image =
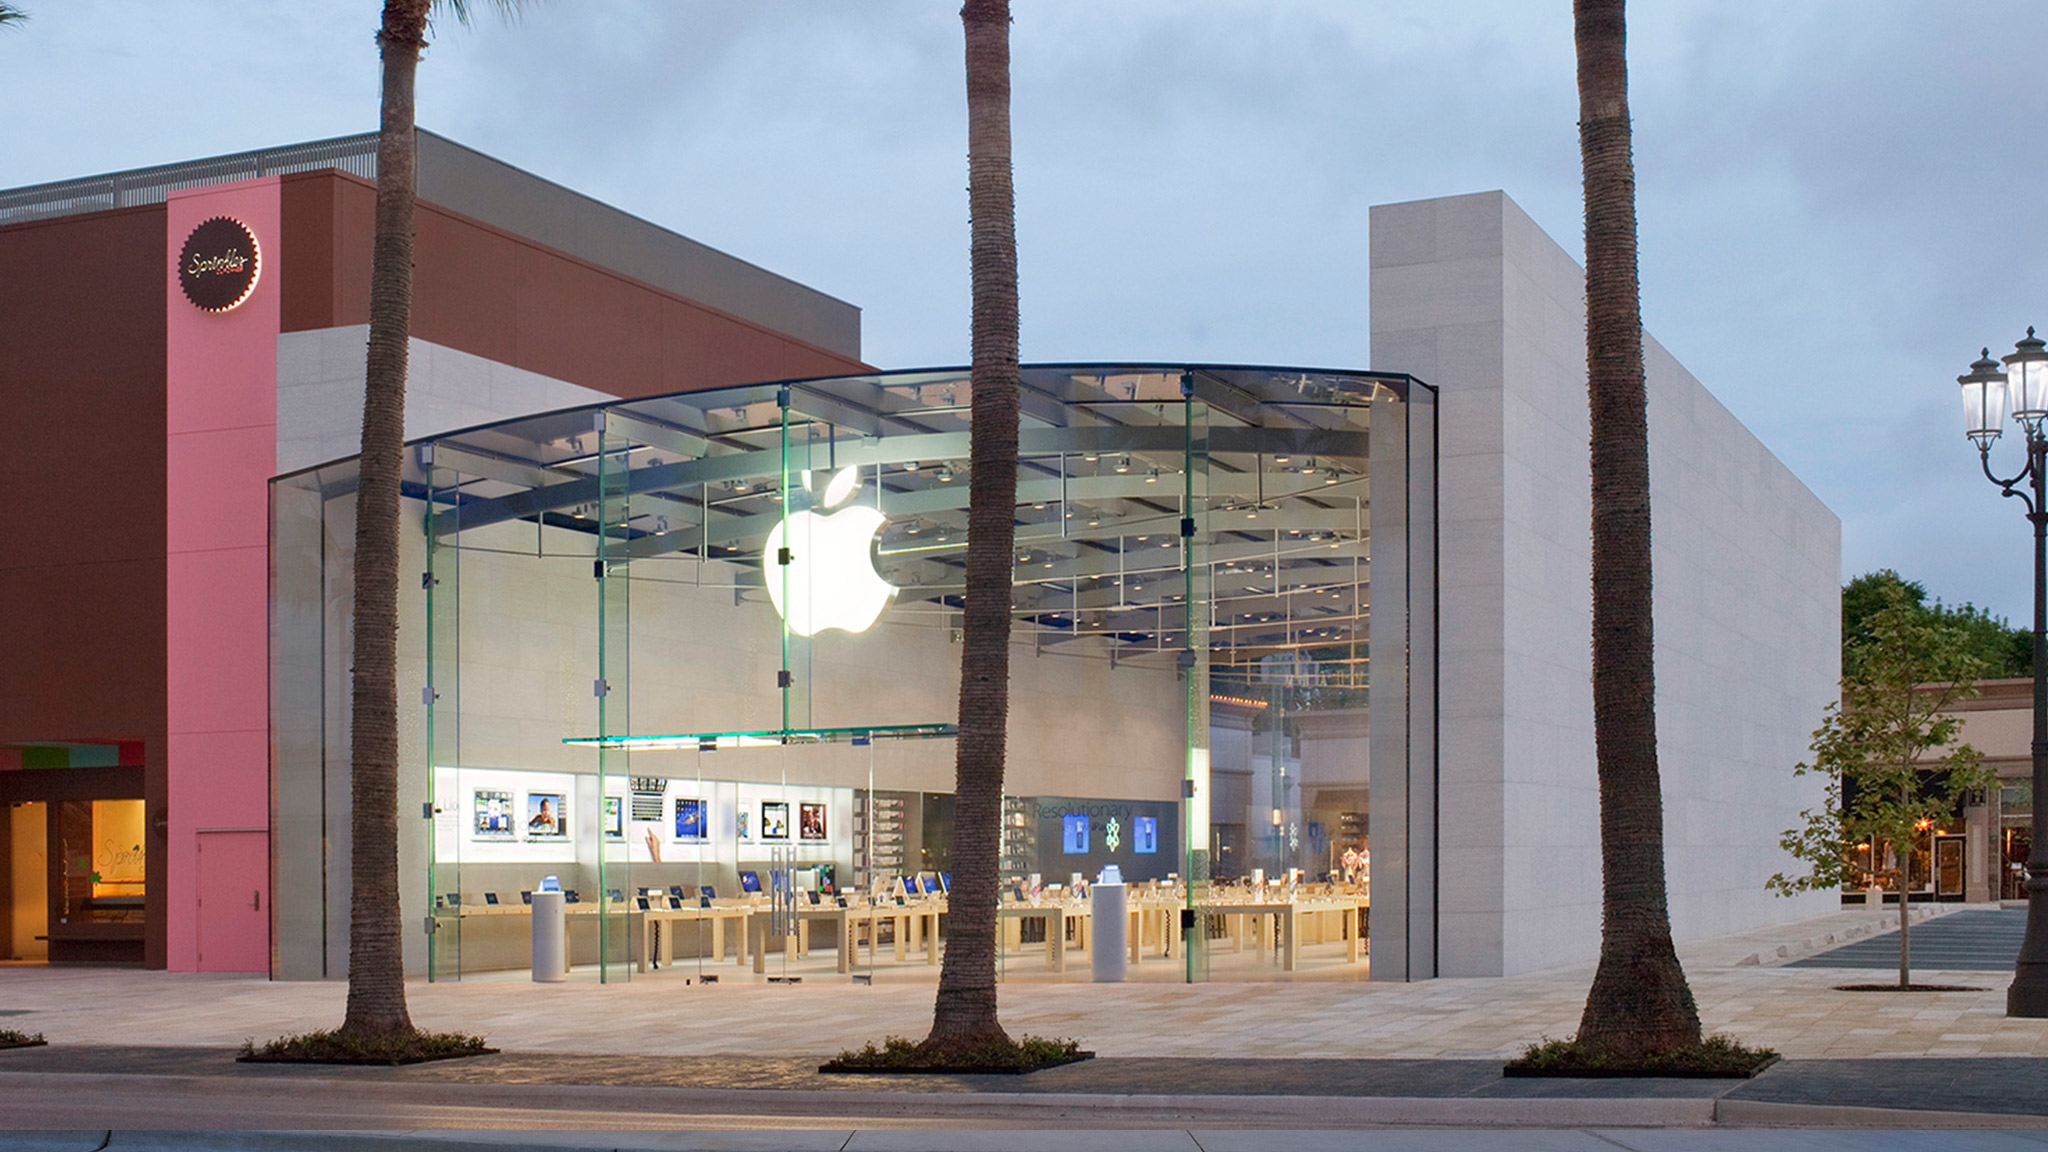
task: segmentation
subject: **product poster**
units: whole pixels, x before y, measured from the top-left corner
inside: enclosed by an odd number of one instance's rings
[[[677,798],[674,803],[674,838],[680,840],[704,840],[707,836],[707,805],[705,800],[697,798]]]
[[[527,796],[526,809],[527,817],[526,826],[528,839],[565,839],[567,835],[567,816],[563,793],[555,792],[529,792]]]
[[[822,803],[804,803],[799,805],[799,837],[804,840],[827,840],[826,805]]]
[[[474,833],[478,840],[514,840],[517,832],[513,826],[513,802],[511,793],[499,790],[478,789],[473,791]]]
[[[1133,852],[1139,854],[1152,854],[1157,852],[1157,818],[1150,816],[1134,816],[1133,821]]]
[[[1090,829],[1088,816],[1084,814],[1066,814],[1062,816],[1063,834],[1062,839],[1064,854],[1085,854],[1089,852]]]
[[[776,839],[787,840],[789,833],[789,806],[786,802],[774,801],[764,801],[761,806],[761,837],[765,840]]]
[[[741,841],[752,840],[751,813],[743,809],[736,812],[736,838]]]
[[[602,797],[602,811],[605,836],[610,839],[624,839],[622,798],[615,796]]]

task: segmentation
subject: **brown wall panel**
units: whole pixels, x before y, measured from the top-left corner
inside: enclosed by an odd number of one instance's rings
[[[523,246],[513,237],[468,225],[441,212],[429,210],[416,214],[414,333],[436,343],[467,350],[487,348],[509,349],[518,347],[518,267]],[[511,363],[505,356],[490,357]]]
[[[165,594],[164,212],[159,205],[0,228],[0,400],[12,435],[0,461],[0,613],[0,737],[0,743],[26,739],[142,738],[163,730]]]
[[[281,325],[286,330],[305,330],[333,326],[335,287],[334,201],[336,182],[311,174],[287,175],[281,181],[281,247],[292,256],[281,268]]]
[[[649,289],[547,250],[522,248],[518,270],[518,366],[621,396],[652,395],[686,386],[664,387],[659,332],[663,299]]]
[[[421,203],[416,216],[413,334],[422,339],[613,394],[640,396],[792,377],[866,371],[868,366],[428,203]],[[374,230],[374,188],[359,178],[331,171],[287,177],[284,184],[285,234],[283,328],[289,331],[367,323],[370,255]]]

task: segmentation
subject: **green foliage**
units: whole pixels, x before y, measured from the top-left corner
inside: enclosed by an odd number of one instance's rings
[[[0,1049],[42,1045],[46,1043],[44,1035],[39,1032],[32,1034],[13,1029],[0,1029]]]
[[[1829,705],[1811,746],[1813,761],[1796,766],[1797,775],[1820,774],[1827,782],[1824,805],[1801,813],[1802,826],[1784,832],[1780,846],[1810,869],[1805,874],[1774,874],[1766,886],[1782,895],[1861,883],[1858,845],[1871,845],[1873,859],[1882,859],[1881,846],[1890,844],[1902,865],[1926,824],[1951,815],[1964,792],[1996,783],[1975,749],[1959,741],[1960,720],[1946,709],[1976,694],[1972,682],[1986,665],[1967,635],[1930,616],[1910,586],[1894,577],[1872,594],[1877,607],[1866,614],[1852,643],[1854,671],[1844,673],[1841,702]]]
[[[496,1053],[496,1049],[488,1047],[481,1036],[456,1033],[415,1032],[381,1038],[366,1038],[338,1031],[324,1030],[285,1036],[258,1046],[251,1040],[244,1040],[237,1057],[244,1062],[292,1062],[345,1064],[405,1064],[431,1060]]]
[[[1768,1048],[1751,1048],[1724,1034],[1716,1034],[1694,1044],[1651,1054],[1635,1061],[1623,1062],[1607,1052],[1589,1049],[1574,1039],[1544,1041],[1527,1046],[1522,1055],[1506,1065],[1509,1075],[1611,1075],[1721,1077],[1749,1077],[1777,1058],[1778,1053]]]
[[[23,22],[28,19],[28,14],[17,6],[9,3],[0,2],[0,26],[6,26]]]
[[[923,1044],[892,1035],[879,1047],[871,1042],[859,1051],[844,1051],[820,1067],[820,1072],[865,1072],[1004,1073],[1030,1072],[1091,1058],[1094,1053],[1081,1050],[1076,1040],[1025,1036],[1006,1044],[992,1043],[960,1053],[938,1054]]]
[[[1871,620],[1895,597],[1902,597],[1924,622],[1953,634],[1959,643],[1984,663],[1979,678],[2030,677],[2032,669],[2032,634],[1967,602],[1952,608],[1937,600],[1929,604],[1926,590],[1920,583],[1906,580],[1890,568],[1855,577],[1842,588],[1843,674],[1848,677],[1860,673],[1859,661],[1871,638]]]

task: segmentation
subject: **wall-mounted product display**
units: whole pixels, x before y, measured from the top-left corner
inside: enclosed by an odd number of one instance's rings
[[[516,840],[516,833],[513,827],[513,801],[511,792],[495,789],[478,789],[473,792],[473,802],[475,821],[473,831],[476,838],[482,840]]]
[[[1090,824],[1088,815],[1068,813],[1062,815],[1062,851],[1067,854],[1085,854],[1089,852],[1090,838]]]
[[[789,806],[787,802],[777,801],[764,801],[761,806],[761,818],[760,835],[763,840],[786,840],[789,836]]]
[[[568,815],[564,794],[560,792],[528,792],[526,800],[526,829],[528,839],[562,839],[568,836]]]
[[[608,795],[602,798],[602,817],[604,832],[607,839],[617,840],[624,838],[623,808],[623,797]]]
[[[674,802],[674,839],[681,841],[702,841],[708,837],[707,809],[704,799],[693,797],[677,797]]]
[[[854,854],[856,883],[863,888],[870,887],[879,880],[893,877],[902,871],[910,813],[917,810],[910,802],[917,797],[917,793],[871,792],[863,790],[855,792],[854,821]]]
[[[827,819],[826,806],[821,803],[804,803],[799,805],[799,835],[802,840],[811,841],[821,841],[827,839]]]

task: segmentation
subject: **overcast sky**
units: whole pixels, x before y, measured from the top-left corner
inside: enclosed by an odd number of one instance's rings
[[[1997,356],[2048,314],[2041,127],[2048,95],[2034,59],[2048,43],[2048,6],[2035,1],[1661,0],[1633,5],[1630,47],[1646,326],[1842,518],[1845,574],[1892,566],[1950,602],[1973,601],[2023,624],[2031,615],[2030,533],[2020,508],[1984,481],[1961,430],[1955,378],[1987,343]],[[1582,248],[1571,19],[1568,0],[1015,0],[1014,111],[1025,360],[1163,358],[1367,368],[1367,211],[1371,204],[1501,188],[1574,255]],[[957,0],[552,0],[512,27],[485,13],[471,29],[443,26],[420,71],[420,124],[862,307],[866,359],[884,368],[962,363],[967,346],[964,102]],[[20,0],[33,19],[0,35],[0,188],[373,129],[377,123],[376,0]],[[1993,463],[2020,463],[2009,435]]]

